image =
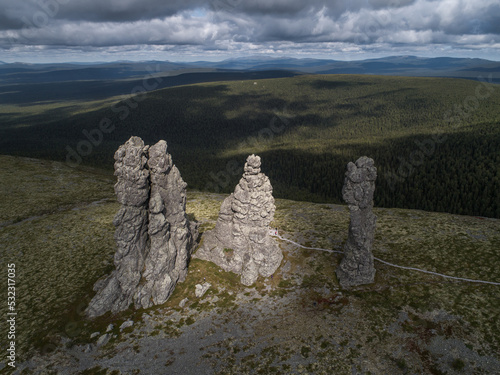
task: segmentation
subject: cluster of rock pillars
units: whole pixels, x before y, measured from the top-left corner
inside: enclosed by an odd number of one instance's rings
[[[93,318],[108,312],[115,313],[125,310],[132,305],[136,308],[145,308],[164,303],[169,298],[178,282],[182,282],[186,277],[191,256],[213,262],[223,269],[241,275],[241,283],[250,287],[259,276],[270,277],[278,268],[283,258],[281,250],[270,234],[269,227],[276,211],[270,180],[261,170],[261,158],[253,154],[247,158],[243,175],[233,193],[223,201],[215,228],[203,234],[203,243],[193,255],[198,243],[198,224],[187,217],[186,210],[186,185],[167,151],[167,143],[162,140],[150,147],[138,137],[132,137],[115,152],[116,195],[121,207],[114,219],[117,248],[114,258],[115,269],[112,273],[96,282],[94,286],[95,295],[86,310],[87,316]],[[373,159],[362,157],[355,162],[348,163],[342,193],[350,211],[350,221],[348,238],[344,248],[344,256],[336,272],[341,287],[345,288],[374,282],[375,271],[371,249],[374,236],[376,218],[372,211],[375,182],[377,174]]]

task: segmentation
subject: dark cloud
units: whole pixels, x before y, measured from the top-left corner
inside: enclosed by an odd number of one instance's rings
[[[300,51],[306,53],[324,50],[351,51],[359,52],[386,49],[388,53],[401,48],[418,51],[425,46],[430,50],[442,48],[461,49],[489,48],[497,53],[500,49],[500,5],[497,0],[312,0],[134,0],[0,0],[0,48],[19,52],[23,50],[68,48],[88,51],[94,49],[102,53],[104,47],[112,53],[119,51],[147,50],[176,51],[189,54],[222,51],[230,53],[246,53]]]
[[[475,14],[468,20],[467,25],[466,34],[500,34],[500,3],[494,3],[481,9],[481,11],[479,14]]]
[[[206,1],[196,0],[92,0],[86,0],[84,1],[71,1],[67,5],[61,6],[60,17],[70,20],[101,22],[117,22],[147,20],[162,18],[174,15],[185,10],[201,7],[206,5]]]
[[[206,1],[198,0],[89,0],[83,1],[77,0],[0,0],[0,11],[4,19],[11,23],[0,23],[1,29],[9,29],[13,24],[16,29],[26,24],[25,19],[36,25],[36,19],[43,13],[53,20],[107,22],[127,22],[167,17],[189,9],[206,6]]]
[[[368,0],[367,2],[369,6],[370,6],[374,9],[393,8],[398,8],[410,5],[411,4],[415,3],[415,0]]]
[[[13,30],[19,29],[23,27],[23,22],[19,19],[13,18],[8,16],[4,14],[0,14],[0,29],[6,30],[15,29]]]

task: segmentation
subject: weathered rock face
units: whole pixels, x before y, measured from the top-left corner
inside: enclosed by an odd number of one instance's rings
[[[373,159],[366,157],[361,157],[355,163],[349,162],[342,192],[343,198],[348,204],[350,212],[350,222],[348,238],[344,248],[344,256],[336,272],[341,286],[348,287],[371,283],[374,281],[375,271],[373,257],[371,250],[374,237],[376,218],[372,211],[373,205],[373,196],[375,188],[375,182],[377,174]]]
[[[93,286],[96,293],[85,313],[90,317],[100,316],[109,310],[114,313],[127,309],[132,303],[137,308],[145,308],[165,302],[173,291],[177,281],[183,281],[186,275],[188,262],[198,234],[196,224],[189,222],[185,212],[186,196],[186,184],[182,179],[178,170],[173,164],[164,140],[149,148],[139,137],[133,137],[119,148],[115,154],[115,174],[119,180],[114,187],[118,200],[122,205],[113,222],[116,227],[115,237],[117,245],[114,261],[116,268],[107,278],[99,281]]]
[[[177,282],[185,280],[190,256],[195,244],[195,239],[198,235],[197,226],[191,225],[186,215],[186,184],[182,179],[179,171],[172,162],[171,157],[167,152],[167,145],[165,141],[160,141],[149,149],[149,157],[148,164],[150,172],[151,186],[151,191],[149,203],[149,224],[148,231],[150,239],[150,251],[145,263],[145,268],[143,275],[145,282],[138,295],[141,307],[147,307],[165,302],[173,291]]]
[[[265,277],[271,276],[279,266],[283,257],[281,250],[269,234],[269,225],[273,219],[275,210],[274,199],[272,195],[272,187],[267,176],[260,171],[261,161],[259,156],[251,155],[247,159],[244,169],[244,173],[233,194],[226,198],[222,204],[215,228],[204,235],[203,240],[203,245],[193,256],[202,259],[212,261],[225,270],[241,274],[241,282],[245,285],[252,285],[257,279],[259,274]]]

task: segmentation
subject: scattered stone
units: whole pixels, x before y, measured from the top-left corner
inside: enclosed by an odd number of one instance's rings
[[[114,329],[114,325],[113,324],[109,324],[106,330],[106,332],[109,332],[113,330]]]
[[[333,301],[332,302],[336,303],[340,301],[343,297],[343,296],[342,292],[338,292],[333,298]]]
[[[218,219],[215,228],[204,235],[203,246],[196,252],[195,257],[213,262],[226,271],[230,271],[241,275],[241,283],[248,286],[255,282],[260,274],[264,277],[270,277],[279,266],[283,257],[280,249],[269,233],[269,225],[274,218],[275,207],[271,184],[268,177],[261,172],[261,160],[259,156],[250,155],[245,164],[243,176],[236,187],[234,193],[225,199],[221,206]]]
[[[206,282],[202,284],[196,284],[195,287],[195,295],[197,298],[201,298],[208,290],[210,288],[211,284],[207,282]]]
[[[93,346],[92,344],[88,344],[84,346],[83,351],[83,352],[88,353],[92,351],[93,350]]]
[[[351,162],[348,163],[342,192],[343,198],[347,203],[350,211],[350,221],[348,237],[347,241],[344,247],[344,256],[336,272],[340,284],[342,288],[346,288],[359,285],[373,283],[375,274],[373,255],[371,251],[374,237],[376,218],[372,211],[373,205],[373,197],[377,172],[373,159],[364,156],[358,159],[355,164]]]
[[[100,347],[107,344],[109,341],[111,337],[111,334],[107,333],[103,335],[97,340],[96,346],[99,347]]]
[[[184,308],[186,304],[189,300],[188,298],[184,298],[184,299],[180,301],[179,306],[182,308]],[[196,295],[196,292],[195,293]]]
[[[287,260],[283,268],[282,267],[282,272],[284,273],[288,273],[291,269],[291,265],[290,261]]]
[[[115,191],[118,200],[122,205],[113,222],[116,228],[115,237],[117,244],[117,250],[114,257],[115,270],[107,277],[95,283],[94,289],[97,293],[89,304],[86,313],[90,318],[99,316],[108,311],[115,313],[125,310],[132,304],[136,308],[145,308],[164,303],[172,293],[176,283],[185,279],[188,262],[198,236],[197,224],[189,222],[185,211],[186,197],[186,185],[167,151],[166,141],[161,141],[150,148],[138,137],[132,137],[115,152],[115,174],[118,180],[115,186]]]
[[[200,303],[211,302],[213,304],[214,304],[220,300],[220,298],[219,297],[215,295],[216,296],[211,296],[211,297],[209,296],[206,298],[200,301]]]
[[[92,339],[96,337],[101,333],[99,332],[95,332],[91,334],[90,337]]]
[[[128,320],[124,322],[120,325],[120,331],[124,330],[126,328],[130,327],[134,325],[134,322],[132,320]]]

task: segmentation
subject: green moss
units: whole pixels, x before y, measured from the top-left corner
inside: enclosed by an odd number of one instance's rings
[[[295,284],[292,280],[288,279],[289,280],[281,279],[278,284],[278,287],[283,288],[291,288],[295,286]]]
[[[104,369],[99,366],[96,366],[82,371],[77,374],[80,375],[118,375],[121,373],[117,370],[114,370],[110,372],[109,373],[107,369]]]
[[[17,223],[32,217],[54,213],[59,210],[70,209],[76,207],[83,207],[89,203],[105,199],[115,201],[112,187],[114,179],[111,173],[96,169],[79,169],[71,168],[63,163],[35,159],[19,158],[0,154],[0,191],[16,191],[16,194],[10,194],[8,199],[1,199],[0,204],[0,223],[10,222]],[[50,189],[45,188],[50,185]]]
[[[170,337],[176,337],[180,336],[181,332],[180,331],[174,322],[170,320],[169,320],[165,323],[165,327],[163,329],[164,333]]]
[[[451,367],[456,370],[458,371],[462,371],[463,370],[465,366],[465,362],[461,359],[460,358],[455,358],[451,364]]]
[[[401,369],[402,370],[407,370],[408,368],[407,364],[404,358],[399,358],[395,360],[397,367]]]
[[[217,303],[216,302],[216,306],[225,310],[228,310],[237,307],[235,303],[236,298],[236,294],[235,293],[231,294],[226,290],[218,294],[219,299]]]
[[[307,346],[302,346],[301,349],[301,355],[306,358],[308,358],[311,351],[311,348]]]

